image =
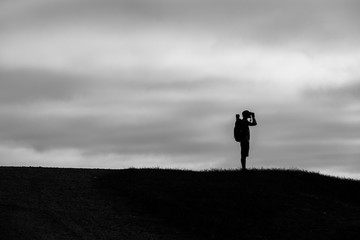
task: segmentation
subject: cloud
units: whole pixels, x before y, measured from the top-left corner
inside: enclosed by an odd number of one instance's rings
[[[46,156],[48,152],[66,151],[70,149],[76,150],[80,155],[85,154],[90,158],[98,155],[100,160],[104,155],[127,156],[135,155],[172,156],[173,162],[181,156],[198,156],[197,162],[201,162],[205,150],[212,150],[204,155],[210,155],[219,149],[207,133],[208,127],[219,121],[214,115],[230,109],[226,101],[215,96],[220,93],[210,94],[220,90],[223,94],[229,87],[222,87],[227,84],[221,80],[198,81],[164,80],[151,79],[149,83],[142,83],[141,79],[131,79],[121,78],[116,81],[112,79],[100,79],[87,81],[83,78],[60,74],[54,76],[41,72],[29,71],[24,74],[4,74],[12,77],[3,82],[3,90],[8,92],[10,96],[3,96],[0,109],[1,144],[15,148],[25,148]],[[86,158],[82,158],[83,163],[87,166]],[[120,156],[118,166],[123,164]],[[214,130],[212,135],[216,134],[219,130]],[[204,140],[204,132],[207,136]],[[11,95],[15,93],[20,95]]]
[[[312,106],[308,107],[299,103],[293,106],[284,106],[287,110],[283,108],[273,112],[273,114],[261,115],[259,117],[260,124],[256,127],[254,139],[252,143],[252,147],[251,158],[254,163],[268,167],[288,167],[303,168],[319,171],[342,168],[342,171],[352,171],[351,168],[358,168],[356,162],[360,155],[360,141],[358,131],[358,122],[349,120],[350,113],[343,109],[340,109],[334,106],[320,107],[316,106],[316,102],[312,101]]]
[[[143,154],[114,154],[92,155],[84,155],[75,149],[54,150],[43,152],[37,152],[30,148],[18,147],[0,146],[0,157],[2,166],[25,166],[58,167],[97,168],[122,168],[137,167],[142,168],[147,167],[176,168],[207,169],[219,167],[218,162],[219,159],[209,158],[205,161],[200,161],[194,162],[191,155],[174,156]]]
[[[103,159],[108,159],[109,163],[102,166],[131,166],[130,158],[137,167],[140,160],[134,160],[136,156],[146,159],[145,166],[161,163],[167,166],[188,166],[192,164],[198,168],[210,166],[237,167],[238,147],[233,141],[231,134],[235,113],[245,108],[249,108],[257,113],[259,125],[252,130],[252,138],[251,157],[256,165],[266,166],[313,167],[352,165],[359,153],[355,150],[358,144],[357,123],[348,124],[349,117],[339,117],[329,118],[335,110],[332,106],[325,108],[319,103],[305,96],[300,101],[293,97],[279,103],[278,98],[272,98],[269,92],[276,91],[273,86],[254,81],[234,79],[216,78],[187,79],[181,76],[173,76],[162,73],[143,74],[131,75],[125,73],[116,77],[87,79],[87,76],[76,76],[58,73],[54,77],[49,73],[34,70],[21,74],[15,71],[5,74],[14,77],[14,85],[4,81],[4,91],[17,92],[23,88],[22,82],[32,78],[29,83],[39,87],[30,87],[22,92],[22,98],[7,98],[3,101],[0,110],[1,144],[10,148],[26,148],[42,156],[48,156],[49,153],[70,151],[71,159],[77,159],[73,166],[98,166]],[[45,81],[54,81],[57,91]],[[280,92],[279,98],[285,98]]]
[[[320,0],[315,2],[308,0],[285,1],[247,0],[236,1],[232,0],[218,1],[213,0],[209,1],[200,0],[194,1],[170,1],[156,0],[151,2],[143,0],[127,1],[128,0],[119,1],[108,0],[104,1],[32,1],[29,5],[28,1],[5,1],[2,5],[3,10],[0,15],[6,22],[1,25],[6,29],[32,25],[58,25],[65,24],[69,26],[88,24],[89,26],[98,25],[115,30],[127,28],[136,31],[140,29],[156,29],[161,28],[170,30],[175,27],[179,30],[184,31],[197,32],[199,28],[204,34],[216,35],[220,41],[235,42],[241,39],[250,42],[259,42],[263,44],[286,44],[290,42],[318,42],[323,46],[329,43],[333,46],[339,44],[344,48],[350,43],[354,46],[359,38],[357,27],[359,5],[358,1],[352,0],[339,1],[335,0]]]
[[[311,104],[315,107],[319,109],[319,112],[324,112],[324,108],[328,110],[327,116],[338,121],[342,122],[348,126],[352,126],[357,124],[360,120],[360,104],[359,100],[360,88],[360,81],[356,80],[357,81],[350,81],[346,83],[338,84],[330,84],[326,86],[318,87],[305,88],[302,95],[305,100],[305,104]],[[337,129],[334,125],[332,132],[340,131],[344,130],[342,135],[353,136],[359,135],[356,127],[348,129],[348,131],[342,128]]]
[[[68,74],[42,70],[23,69],[17,70],[12,70],[0,69],[1,80],[0,83],[0,105],[9,104],[24,104],[33,102],[50,101],[67,101],[77,96],[83,92],[86,92],[87,85],[91,82],[90,78],[86,84],[86,79],[82,79],[77,76],[72,76]]]
[[[58,149],[76,149],[81,153],[93,155],[100,154],[141,154],[170,155],[177,156],[184,155],[201,156],[220,155],[224,147],[223,139],[226,138],[226,129],[212,126],[221,126],[224,122],[223,116],[233,112],[237,107],[232,101],[249,98],[247,91],[258,88],[257,84],[250,84],[246,81],[238,81],[213,78],[209,79],[189,79],[160,75],[147,75],[146,81],[142,80],[146,76],[129,77],[125,75],[115,79],[111,78],[88,78],[85,76],[73,75],[35,70],[17,71],[3,70],[3,78],[1,83],[3,94],[1,100],[0,115],[1,143],[17,147],[25,147],[41,152],[54,151]]]
[[[356,102],[360,97],[360,80],[355,80],[357,81],[351,81],[347,83],[338,85],[331,84],[327,86],[325,86],[314,88],[309,88],[304,90],[304,95],[308,97],[322,99],[326,99],[331,101],[342,102],[352,102],[350,101]]]

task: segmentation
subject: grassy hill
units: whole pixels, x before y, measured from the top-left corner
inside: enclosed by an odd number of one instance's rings
[[[360,181],[341,179],[308,172],[291,170],[252,170],[245,172],[227,170],[215,171],[196,171],[149,169],[103,170],[95,169],[25,168],[0,167],[0,233],[1,239],[125,239],[245,239],[360,239]]]

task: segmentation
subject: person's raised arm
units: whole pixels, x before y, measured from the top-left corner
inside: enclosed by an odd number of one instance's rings
[[[252,120],[249,124],[249,126],[256,126],[257,124],[256,118],[255,117],[255,113],[251,113],[252,119],[251,117]]]

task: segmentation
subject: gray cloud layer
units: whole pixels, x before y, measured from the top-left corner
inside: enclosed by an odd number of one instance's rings
[[[110,152],[126,154],[130,153],[179,154],[186,152],[190,154],[201,154],[208,148],[213,152],[218,152],[217,142],[208,142],[204,137],[215,114],[221,114],[228,111],[227,101],[219,99],[207,99],[202,93],[216,89],[223,89],[224,81],[210,80],[204,84],[202,80],[193,82],[176,80],[168,81],[152,79],[147,83],[126,79],[114,82],[87,80],[83,78],[61,74],[55,74],[32,71],[24,71],[16,72],[2,71],[3,78],[1,82],[3,92],[0,112],[1,118],[0,129],[2,129],[1,139],[5,142],[12,142],[42,151],[60,148],[76,148],[84,152],[103,153]]]
[[[338,86],[331,86],[331,85],[323,87],[306,89],[304,92],[304,96],[313,98],[317,99],[321,99],[331,101],[334,103],[342,104],[350,102],[358,102],[360,97],[360,81],[356,80],[346,84]]]
[[[3,10],[0,16],[2,20],[0,27],[9,30],[15,30],[15,28],[33,26],[51,26],[65,24],[70,26],[83,25],[83,24],[96,26],[100,24],[103,28],[109,28],[115,31],[124,28],[135,30],[146,28],[165,28],[171,30],[186,30],[207,33],[225,41],[238,40],[260,41],[261,44],[276,43],[286,44],[290,42],[321,42],[322,45],[328,43],[337,44],[341,43],[345,46],[350,43],[355,44],[359,37],[358,27],[360,4],[357,0],[319,0],[315,1],[305,0],[286,1],[246,0],[236,1],[232,0],[218,1],[213,0],[209,1],[200,0],[192,1],[171,1],[155,0],[151,1],[141,0],[129,1],[125,0],[121,1],[107,0],[103,1],[40,1],[33,4],[27,4],[19,11],[11,10],[7,2],[3,3]],[[25,1],[18,1],[20,7]]]
[[[0,104],[7,104],[14,103],[22,104],[37,101],[48,101],[63,100],[61,101],[69,100],[82,92],[87,85],[84,79],[80,80],[74,76],[52,72],[28,70],[10,70],[0,69],[1,76],[0,87]]]

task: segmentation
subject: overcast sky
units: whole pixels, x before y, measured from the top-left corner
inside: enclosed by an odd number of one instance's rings
[[[240,166],[240,147],[233,139],[234,115],[247,109],[256,113],[258,126],[251,128],[251,145],[248,167],[300,168],[340,176],[360,178],[360,1],[352,0],[113,0],[0,0],[0,166],[15,166],[92,167],[103,168],[151,167],[167,167],[197,169],[222,168],[235,168]]]

